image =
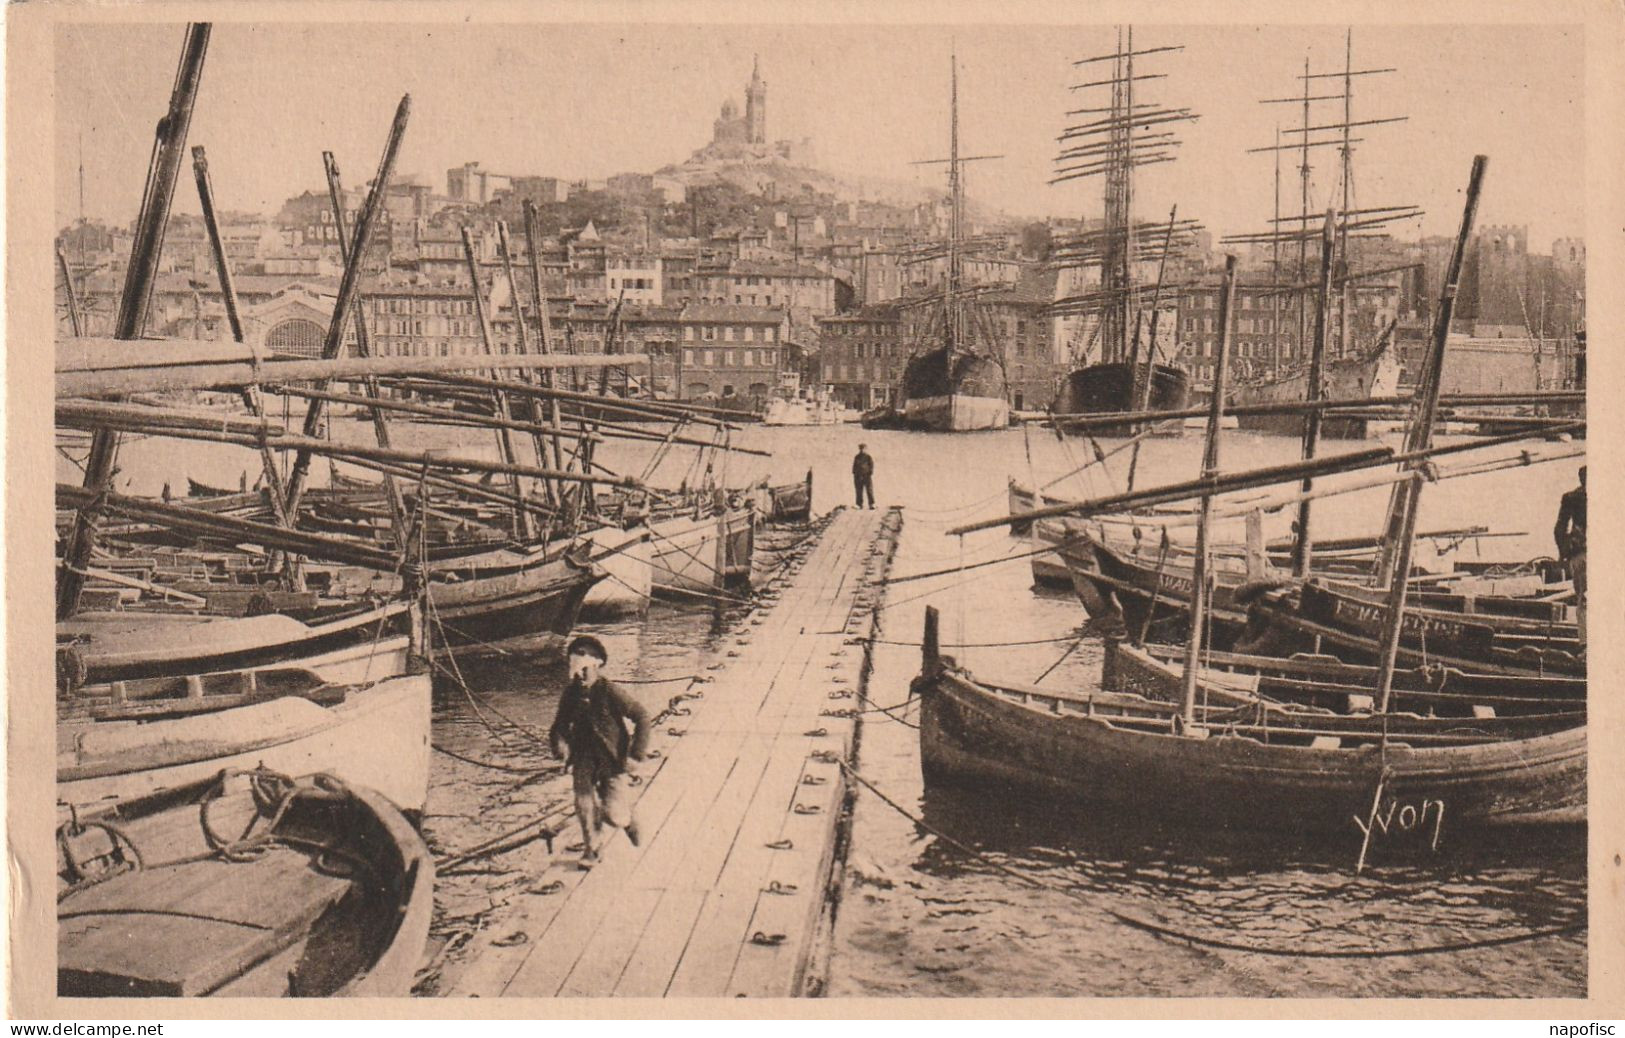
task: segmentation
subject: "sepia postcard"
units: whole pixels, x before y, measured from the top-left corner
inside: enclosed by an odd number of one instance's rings
[[[776,3],[493,3],[25,3],[7,9],[7,680],[8,1014],[20,1018],[335,1018],[360,1012],[405,1017],[1620,1017],[1622,554],[1617,552],[1620,316],[1625,18],[1617,4]]]

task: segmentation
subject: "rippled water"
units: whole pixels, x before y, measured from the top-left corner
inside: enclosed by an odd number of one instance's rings
[[[1476,939],[1567,923],[1585,911],[1586,877],[1584,840],[1455,844],[1436,855],[1395,857],[1381,853],[1356,877],[1357,839],[1302,842],[1288,836],[1159,827],[1154,819],[1123,820],[922,786],[913,714],[865,716],[859,770],[904,809],[976,853],[960,851],[864,791],[858,795],[845,897],[839,910],[829,994],[943,996],[1165,995],[1570,996],[1586,993],[1585,936],[1447,954],[1377,959],[1282,958],[1192,947],[1123,924],[1111,909],[1226,942],[1305,948],[1404,948]],[[905,525],[893,576],[946,569],[1025,551],[1028,543],[998,530],[955,539],[944,532],[951,524],[1002,513],[1007,477],[1050,479],[1083,462],[1090,448],[1019,430],[949,437],[840,428],[752,429],[736,434],[735,443],[772,450],[772,459],[738,457],[728,461],[730,483],[767,475],[786,483],[813,469],[818,512],[848,501],[850,456],[861,440],[875,457],[877,498],[905,508]],[[480,764],[437,753],[426,831],[440,853],[472,846],[559,805],[565,792],[533,735],[550,724],[562,674],[538,661],[517,656],[469,675],[474,694],[444,693],[434,713],[436,745]],[[886,600],[885,639],[917,643],[926,605],[942,609],[947,642],[1035,642],[1023,646],[951,650],[978,673],[1056,687],[1082,687],[1098,675],[1099,644],[1089,639],[1067,654],[1086,615],[1071,596],[1033,591],[1026,560],[895,585]],[[1519,536],[1484,539],[1463,549],[1507,561],[1552,554],[1549,532],[1560,494],[1574,484],[1578,460],[1431,486],[1424,498],[1421,530],[1483,525]],[[640,682],[631,689],[656,710],[692,675],[716,660],[737,607],[657,604],[646,618],[592,628],[611,648],[613,674]],[[440,880],[436,933],[453,947],[473,927],[501,925],[503,906],[547,852],[535,844]],[[185,475],[230,486],[255,463],[248,452],[207,444],[184,450],[140,440],[121,456],[120,490],[155,494],[165,480],[183,487]],[[1387,492],[1369,490],[1316,505],[1316,536],[1365,535],[1376,530]],[[1200,441],[1191,437],[1145,442],[1138,484],[1190,479],[1199,464]],[[869,693],[880,704],[902,703],[918,664],[917,647],[879,645]],[[1298,447],[1292,440],[1228,432],[1223,457],[1227,469],[1292,460]],[[434,427],[399,426],[398,445],[485,448],[490,439]],[[641,472],[649,450],[614,442],[602,457],[614,469]],[[1109,475],[1056,488],[1073,494],[1121,489],[1124,469],[1114,461]],[[686,458],[656,476],[676,482]],[[1369,446],[1333,443],[1327,453]]]

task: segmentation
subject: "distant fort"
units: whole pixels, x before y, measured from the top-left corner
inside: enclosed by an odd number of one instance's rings
[[[692,155],[690,163],[751,159],[780,160],[796,165],[815,166],[816,158],[811,138],[803,138],[798,141],[785,139],[769,143],[767,133],[767,83],[761,78],[758,58],[753,61],[752,75],[745,92],[745,109],[742,116],[732,97],[723,102],[719,116],[714,122],[712,142]]]

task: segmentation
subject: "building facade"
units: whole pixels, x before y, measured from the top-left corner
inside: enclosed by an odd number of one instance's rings
[[[780,372],[790,366],[787,313],[780,309],[757,306],[690,304],[680,311],[681,342],[675,370],[676,395],[686,400],[709,395],[725,400],[741,399],[764,404],[778,383]]]

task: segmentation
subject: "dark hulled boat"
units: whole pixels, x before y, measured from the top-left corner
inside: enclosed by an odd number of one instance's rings
[[[944,431],[955,432],[1005,428],[1010,420],[1003,370],[995,360],[985,355],[944,346],[911,358],[905,367],[902,384],[902,413],[904,427],[922,431]]]
[[[1457,723],[1454,729],[1402,714],[1347,716],[1260,704],[1196,707],[1193,722],[1184,722],[1179,706],[1135,695],[1101,690],[1070,692],[992,683],[976,679],[936,652],[934,609],[928,612],[922,671],[914,686],[921,699],[921,761],[927,784],[967,784],[1039,810],[1056,803],[1087,803],[1148,819],[1195,819],[1206,825],[1287,832],[1342,833],[1355,842],[1377,799],[1375,817],[1405,819],[1384,833],[1437,843],[1444,834],[1513,825],[1574,824],[1584,820],[1586,797],[1586,725],[1560,721],[1556,730],[1488,736]]]
[[[1137,399],[1135,366],[1127,362],[1102,362],[1071,370],[1065,377],[1055,411],[1065,414],[1108,414],[1112,412],[1142,410]],[[1166,364],[1156,364],[1152,370],[1147,410],[1173,411],[1190,407],[1191,377],[1182,369]],[[1132,431],[1126,426],[1095,430],[1102,435],[1127,435]]]

